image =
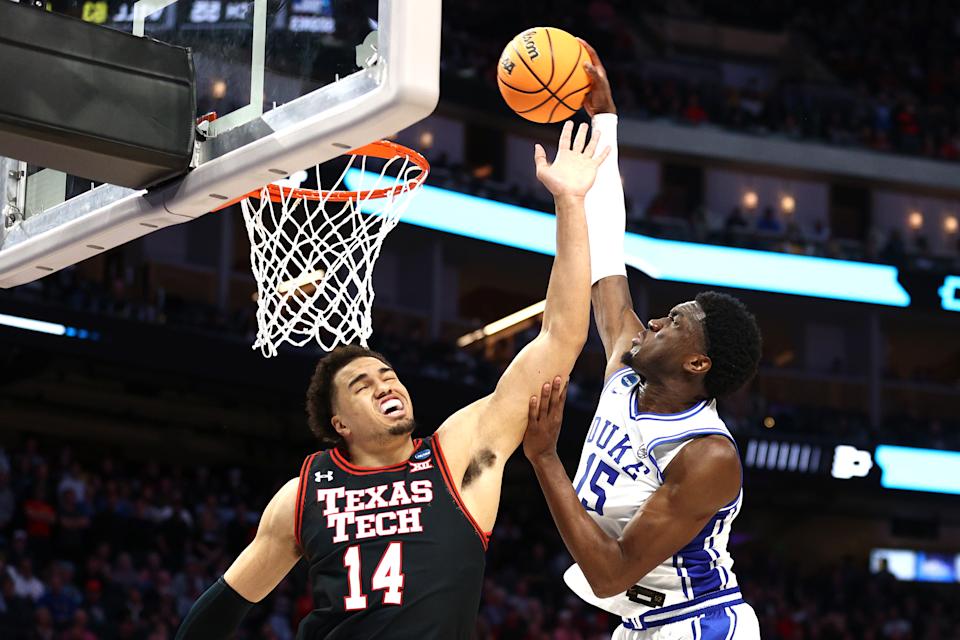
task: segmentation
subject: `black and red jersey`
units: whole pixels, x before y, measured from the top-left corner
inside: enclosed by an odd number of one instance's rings
[[[296,538],[309,565],[309,578],[316,608],[300,623],[297,640],[355,640],[371,638],[430,640],[472,639],[480,600],[487,537],[465,509],[448,470],[438,438],[434,436],[414,441],[415,449],[408,461],[391,466],[374,468],[353,466],[337,449],[315,453],[306,458],[300,473],[296,520]]]

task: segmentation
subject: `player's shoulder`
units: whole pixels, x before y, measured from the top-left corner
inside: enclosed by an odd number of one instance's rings
[[[742,489],[742,470],[739,454],[732,441],[719,435],[715,434],[690,439],[673,457],[668,469],[664,468],[664,478],[675,484],[682,484],[692,487],[701,492],[707,506],[706,511],[711,512],[730,505],[737,499]]]
[[[260,530],[270,536],[294,537],[294,523],[298,510],[298,499],[300,488],[300,477],[298,476],[287,481],[278,489],[265,508],[261,517]]]
[[[631,416],[632,422],[641,434],[645,443],[647,453],[661,464],[661,469],[665,467],[676,453],[691,441],[708,436],[718,436],[732,445],[733,437],[716,411],[715,402],[711,400],[703,400],[683,411],[672,414],[653,414],[637,412],[635,407],[631,407]]]
[[[295,504],[300,487],[300,477],[294,477],[285,482],[278,490],[271,501],[270,506],[275,502],[279,502],[283,504]]]
[[[639,374],[630,367],[623,367],[606,376],[600,397],[629,397],[641,383],[641,378]]]
[[[295,478],[291,478],[285,482],[283,484],[277,491],[277,492],[273,497],[280,500],[296,500],[298,490],[300,486],[300,478],[299,476]]]

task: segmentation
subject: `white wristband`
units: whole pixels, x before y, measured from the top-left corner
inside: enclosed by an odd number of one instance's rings
[[[617,136],[617,114],[596,114],[592,120],[593,131],[600,134],[599,149],[610,146],[610,153],[599,168],[594,184],[584,199],[590,246],[592,284],[608,276],[626,275],[624,260],[625,208],[623,189],[618,163]]]

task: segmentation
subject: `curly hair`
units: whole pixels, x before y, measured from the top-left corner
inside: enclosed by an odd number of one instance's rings
[[[707,394],[712,397],[721,398],[735,392],[750,380],[756,373],[761,353],[762,337],[755,318],[740,300],[732,296],[714,291],[706,291],[698,294],[695,299],[705,313],[704,329],[707,345],[707,354],[713,363],[705,377],[704,384]]]
[[[356,345],[344,345],[336,348],[319,361],[311,378],[306,397],[306,410],[308,418],[308,425],[311,431],[318,439],[322,445],[332,448],[341,445],[343,440],[332,425],[333,410],[332,405],[335,389],[333,382],[335,376],[342,368],[358,358],[367,357],[376,358],[386,365],[391,366],[388,360],[381,353]]]

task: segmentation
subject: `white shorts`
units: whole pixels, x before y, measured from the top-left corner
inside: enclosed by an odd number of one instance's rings
[[[701,615],[644,630],[630,630],[621,625],[614,632],[611,640],[760,640],[759,621],[752,607],[745,602],[726,608],[717,607]]]

